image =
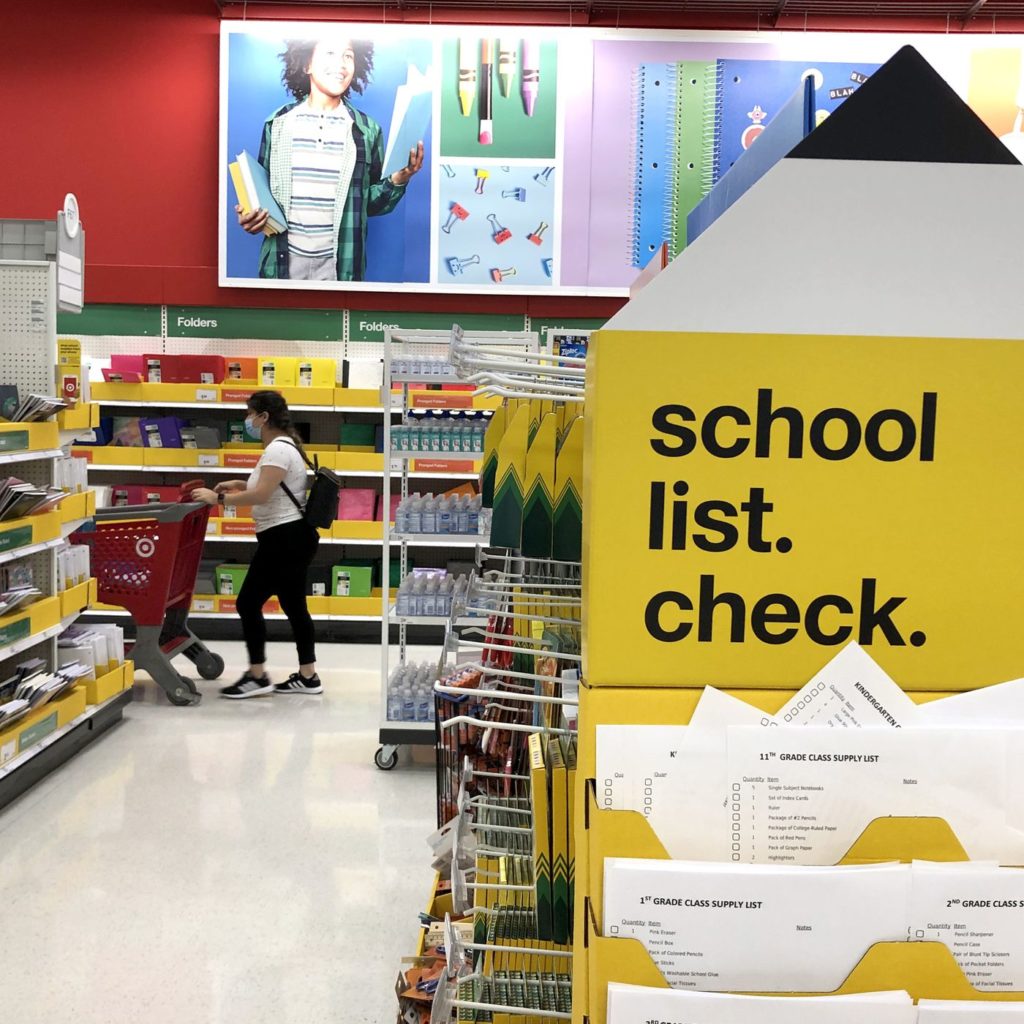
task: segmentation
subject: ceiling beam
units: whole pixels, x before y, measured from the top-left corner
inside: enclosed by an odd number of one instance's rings
[[[771,16],[771,23],[773,27],[777,27],[789,0],[777,0],[777,2]]]
[[[974,1],[965,13],[962,19],[965,24],[978,15],[986,4],[988,0],[974,0]]]

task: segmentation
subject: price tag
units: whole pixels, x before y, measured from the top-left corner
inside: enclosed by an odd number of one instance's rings
[[[192,602],[192,610],[196,612],[210,612],[214,611],[215,603],[213,599],[199,598],[194,598]]]
[[[195,400],[198,402],[214,402],[219,398],[218,393],[215,389],[199,388],[195,392]]]
[[[216,466],[220,463],[217,455],[207,454],[202,454],[198,456],[198,465],[207,467]]]
[[[0,748],[0,766],[15,756],[17,745],[16,739],[11,739]]]
[[[392,458],[390,461],[390,467],[391,471],[396,472],[400,472],[402,468],[402,460]]]
[[[208,535],[216,535],[218,531],[217,529],[218,525],[217,523],[211,520],[207,520],[206,531]]]

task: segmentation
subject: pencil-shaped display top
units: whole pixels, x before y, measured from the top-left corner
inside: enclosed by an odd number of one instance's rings
[[[540,76],[539,59],[539,49],[537,43],[532,40],[523,40],[522,50],[521,93],[524,108],[526,115],[532,117],[533,115],[539,91]]]
[[[477,91],[477,75],[478,67],[477,60],[479,49],[478,41],[471,38],[461,38],[459,42],[459,64],[458,91],[460,107],[462,115],[469,117]]]
[[[478,140],[481,145],[491,145],[493,140],[492,99],[493,43],[491,39],[483,39],[481,49],[480,118]]]
[[[504,38],[499,41],[498,56],[498,73],[502,97],[508,97],[511,93],[512,82],[515,75],[517,63],[517,40]]]

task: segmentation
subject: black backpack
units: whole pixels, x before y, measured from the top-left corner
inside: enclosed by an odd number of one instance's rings
[[[294,447],[314,474],[314,478],[308,493],[306,502],[304,507],[282,480],[281,486],[309,524],[318,529],[330,527],[337,517],[341,478],[331,470],[319,466],[317,456],[312,463],[303,450],[295,443],[282,438]]]

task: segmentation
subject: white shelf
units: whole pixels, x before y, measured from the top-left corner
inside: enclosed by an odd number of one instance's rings
[[[57,458],[63,456],[64,452],[59,448],[54,449],[32,450],[13,452],[0,454],[0,464],[14,463],[28,461],[33,461]]]
[[[162,466],[149,466],[134,464],[89,464],[88,472],[125,472],[155,474],[191,473],[199,475],[214,474],[243,474],[250,471],[255,467]],[[479,473],[460,473],[436,471],[415,471],[408,474],[409,478],[430,479],[475,480],[479,478]],[[354,470],[341,469],[333,471],[343,477],[383,479],[383,471],[371,470]],[[391,476],[399,476],[402,472],[396,469],[391,471]]]
[[[425,722],[398,720],[389,720],[385,719],[380,722],[380,729],[397,730],[395,729],[407,730],[412,732],[435,731],[435,722],[431,721]]]
[[[26,637],[4,647],[0,648],[0,661],[6,660],[43,641],[60,634],[78,615],[70,617],[66,620],[37,633]]]
[[[315,621],[328,622],[381,622],[381,615],[342,615],[312,614],[311,618]],[[189,612],[188,620],[238,620],[238,613],[226,612]],[[97,609],[89,608],[80,613],[84,616],[127,617],[131,614],[125,609]],[[268,613],[263,616],[268,621],[287,621],[287,617],[281,613]]]
[[[401,625],[407,625],[446,626],[452,624],[452,616],[398,616],[393,605],[389,612],[389,623]],[[454,625],[459,627],[481,625],[486,625],[488,618],[476,616],[464,616],[454,621]]]
[[[83,518],[61,523],[62,540],[68,537],[82,526],[93,521],[95,516],[89,516]]]
[[[402,374],[391,374],[392,384],[419,384],[423,385],[438,384],[457,384],[468,385],[467,380],[455,374],[420,374],[416,375]]]
[[[59,538],[21,547],[0,554],[0,564],[4,564],[21,558],[57,547],[64,543],[63,538]]]
[[[441,461],[477,461],[483,458],[485,453],[483,450],[474,452],[430,451],[410,451],[392,450],[391,457],[405,461],[421,459],[431,459]]]
[[[244,408],[246,403],[242,402],[233,403],[196,401],[192,402],[105,400],[97,400],[95,404],[105,407],[138,408],[181,408],[194,409],[199,408],[229,410],[237,410]],[[338,411],[339,407],[332,405],[292,405],[288,407],[292,411],[316,411],[331,412]]]
[[[339,545],[359,545],[379,547],[382,543],[382,538],[344,538],[320,537],[320,544]],[[206,534],[206,540],[211,542],[230,543],[255,543],[256,538],[255,534],[247,535],[228,535]],[[400,543],[392,537],[391,544]]]
[[[478,547],[488,546],[490,540],[480,535],[454,534],[441,535],[423,534],[403,534],[391,533],[392,542],[404,542],[411,546],[432,547],[453,547],[474,549]]]

